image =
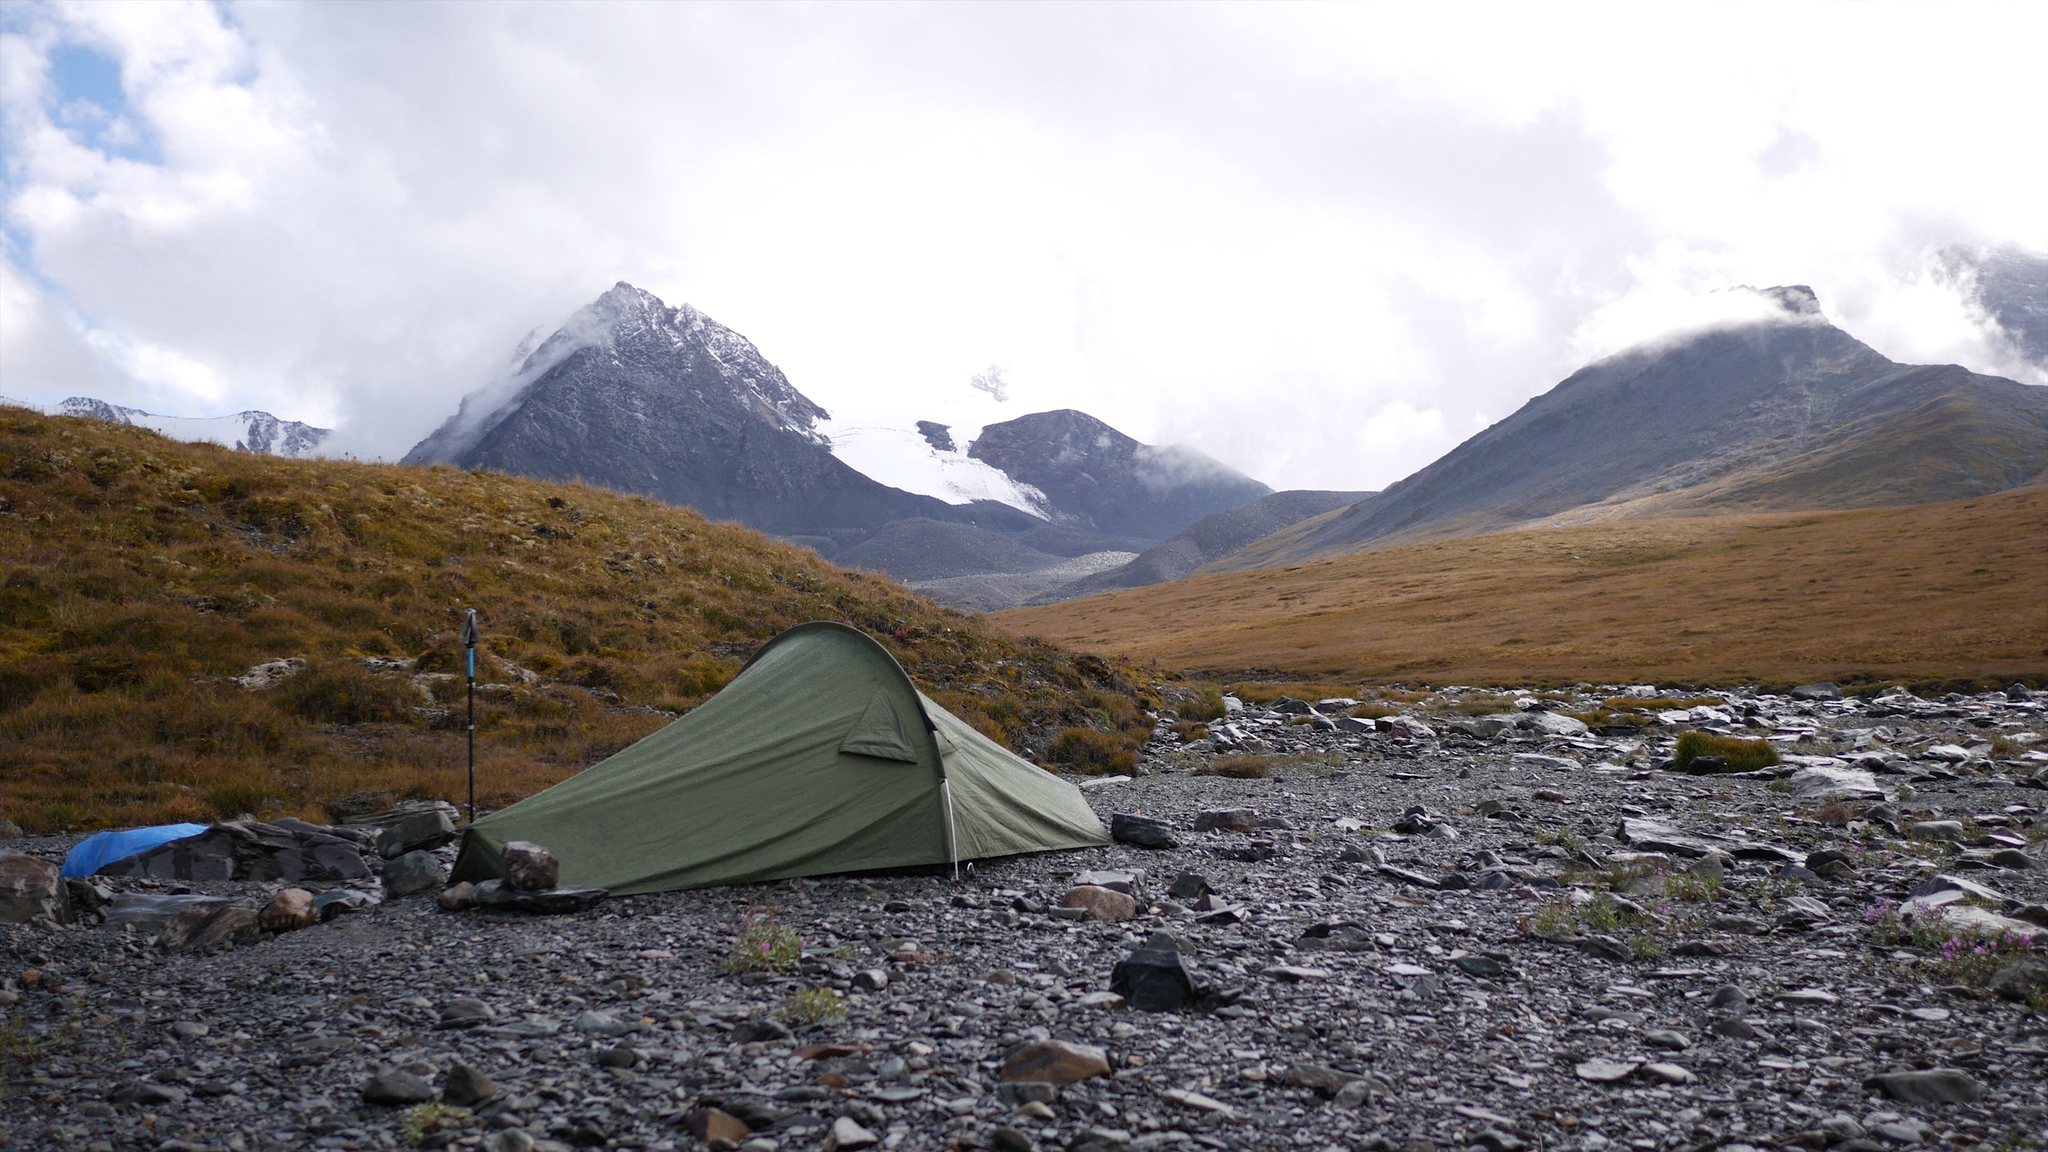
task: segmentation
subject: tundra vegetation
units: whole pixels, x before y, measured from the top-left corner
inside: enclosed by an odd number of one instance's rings
[[[478,800],[495,807],[550,785],[646,735],[723,687],[759,643],[806,619],[838,619],[875,634],[927,694],[992,738],[1039,762],[1098,772],[1118,766],[1150,736],[1149,701],[1115,662],[1014,639],[875,576],[836,569],[810,551],[642,498],[485,472],[267,457],[169,440],[143,429],[0,407],[0,814],[34,832],[263,814],[323,817],[323,801],[364,791],[459,800],[464,791],[462,609],[478,608],[485,638],[478,669]]]

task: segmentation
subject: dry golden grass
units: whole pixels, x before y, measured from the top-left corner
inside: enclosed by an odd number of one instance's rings
[[[879,578],[833,568],[811,552],[634,496],[446,469],[290,461],[173,442],[144,430],[0,407],[0,814],[36,831],[270,811],[318,817],[324,799],[365,790],[460,800],[464,791],[458,629],[464,607],[479,608],[486,639],[480,673],[478,800],[497,806],[555,782],[645,735],[723,686],[758,643],[805,619],[841,619],[879,636],[931,696],[991,736],[1045,760],[1067,730],[1092,731],[1119,749],[1142,744],[1151,727],[1127,683],[1110,663],[1018,641]],[[307,660],[308,670],[274,687],[250,691],[225,679],[281,656]],[[366,658],[409,658],[424,678],[368,667]]]
[[[2048,671],[2048,492],[2036,487],[1951,503],[1898,508],[1637,521],[1489,535],[1345,556],[1290,567],[1199,576],[1180,582],[994,614],[993,621],[1013,633],[1219,679],[1256,669],[1295,677],[1470,684],[1605,682],[1781,683],[1820,679],[2003,680]]]

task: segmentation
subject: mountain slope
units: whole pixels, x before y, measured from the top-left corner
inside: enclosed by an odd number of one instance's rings
[[[1265,566],[1403,542],[1485,533],[1516,525],[1708,510],[1899,505],[1994,492],[2015,486],[2048,468],[2048,390],[1954,368],[1898,365],[1825,321],[1807,288],[1768,289],[1782,310],[1771,319],[1697,333],[1675,341],[1641,346],[1585,368],[1424,469],[1357,505],[1296,525],[1219,563],[1218,570]]]
[[[0,408],[0,815],[35,831],[206,818],[269,810],[319,816],[323,800],[370,789],[459,800],[463,790],[459,629],[465,607],[482,616],[477,782],[480,800],[496,806],[564,778],[652,730],[726,683],[755,646],[790,625],[817,618],[844,620],[876,634],[928,694],[987,733],[1041,759],[1072,759],[1092,741],[1114,749],[1142,745],[1152,726],[1114,665],[1012,640],[881,579],[833,568],[809,551],[642,498],[485,472],[267,457],[172,441],[141,428]],[[1066,726],[1100,730],[1061,742]]]
[[[2048,554],[2048,485],[1948,503],[1854,510],[1680,517],[1506,532],[1341,555],[1282,568],[1216,574],[992,615],[989,620],[1013,633],[1189,672],[1231,677],[1256,670],[1304,679],[1350,677],[1371,681],[1477,684],[1612,682],[1791,684],[1823,679],[1968,678],[2002,684],[2024,675],[2048,684],[2048,618],[2039,558]]]
[[[801,394],[750,342],[687,305],[672,309],[650,293],[621,282],[575,316],[538,348],[506,386],[472,394],[451,419],[407,454],[406,463],[446,462],[551,480],[578,480],[693,508],[714,519],[734,519],[763,530],[790,534],[851,527],[870,528],[901,518],[974,519],[976,513],[877,483],[836,459],[815,426],[827,413]]]
[[[1260,540],[1310,518],[1352,505],[1375,493],[1308,490],[1288,490],[1268,494],[1238,508],[1209,515],[1172,538],[1147,550],[1125,565],[1075,581],[1036,598],[1031,603],[1050,603],[1121,588],[1132,588],[1178,580],[1215,561],[1219,561]]]
[[[1054,520],[1108,533],[1162,539],[1184,530],[1205,515],[1238,507],[1271,492],[1270,488],[1194,450],[1178,446],[1157,447],[1141,443],[1093,417],[1071,409],[1033,414],[986,426],[968,449],[968,456],[988,463],[1044,495],[1055,510]]]

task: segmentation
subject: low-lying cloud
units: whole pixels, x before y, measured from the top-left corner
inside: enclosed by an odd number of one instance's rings
[[[2016,6],[1784,7],[1767,35],[1727,8],[1421,10],[1358,6],[215,5],[194,3],[11,5],[0,19],[0,392],[46,403],[76,393],[181,416],[259,408],[341,430],[395,458],[493,379],[532,328],[551,330],[620,278],[743,332],[827,410],[976,425],[1034,410],[1079,407],[1150,443],[1184,442],[1276,487],[1382,488],[1588,361],[1724,304],[1731,285],[1812,284],[1828,317],[1897,360],[1948,361],[2036,380],[1938,260],[1945,246],[2011,243],[2048,252],[2033,75],[2048,16]],[[962,386],[1000,363],[1007,404]]]

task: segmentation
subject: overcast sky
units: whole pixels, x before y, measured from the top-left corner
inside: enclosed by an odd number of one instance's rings
[[[2005,360],[1926,258],[1940,244],[2012,243],[2048,252],[2048,168],[2041,75],[2048,5],[1944,5],[945,4],[0,3],[0,160],[4,160],[0,393],[45,404],[80,393],[178,416],[256,409],[332,426],[395,457],[503,370],[516,345],[624,278],[746,334],[804,392],[842,418],[973,420],[1078,406],[1149,442],[1187,442],[1278,487],[1374,488],[1402,477],[1592,358],[1726,306],[1728,284],[1811,283],[1834,320],[1896,360],[1949,362],[2048,383]],[[968,383],[992,364],[1010,381],[1010,402],[995,410]]]

